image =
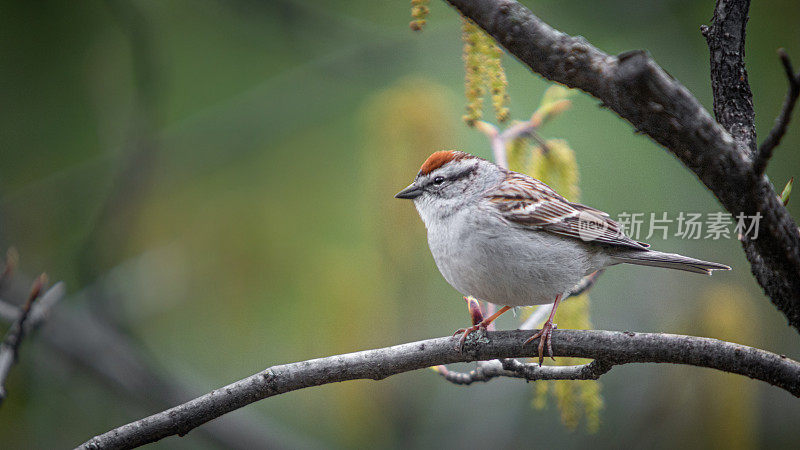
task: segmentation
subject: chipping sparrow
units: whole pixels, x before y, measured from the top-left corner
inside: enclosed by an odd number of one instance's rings
[[[478,324],[462,330],[461,345],[469,333],[485,327],[511,307],[554,303],[549,318],[541,330],[525,342],[541,337],[538,348],[541,365],[545,346],[552,358],[550,336],[555,326],[552,321],[559,303],[586,275],[609,266],[624,263],[661,267],[705,274],[717,269],[730,270],[726,265],[648,249],[648,244],[635,241],[623,234],[618,224],[602,211],[567,200],[545,184],[529,176],[504,169],[488,161],[460,151],[439,151],[431,155],[422,166],[413,183],[394,196],[403,199],[412,199],[427,229],[429,247],[439,270],[447,281],[462,294],[505,306]]]

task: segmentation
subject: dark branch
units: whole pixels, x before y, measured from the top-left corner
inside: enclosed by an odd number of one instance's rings
[[[753,172],[753,145],[738,141],[715,121],[689,91],[660,67],[643,51],[628,52],[615,56],[604,53],[580,37],[570,36],[553,29],[520,4],[510,0],[446,0],[492,36],[513,55],[537,73],[552,81],[583,90],[601,100],[604,105],[631,123],[637,131],[646,134],[670,151],[712,191],[726,210],[736,217],[740,214],[750,217],[761,214],[759,237],[754,240],[744,238],[742,243],[756,279],[779,310],[783,312],[791,325],[800,330],[800,232],[766,177]],[[741,128],[740,133],[746,137],[749,132]]]
[[[774,148],[778,146],[787,129],[795,105],[800,94],[800,72],[795,73],[790,60],[784,49],[779,49],[778,53],[784,67],[789,84],[788,91],[780,113],[775,122],[775,123],[768,136],[759,148],[754,163],[754,170],[756,173],[763,174],[766,168],[768,162],[772,156]]]
[[[455,347],[455,338],[447,337],[275,366],[216,390],[183,404],[97,436],[82,445],[84,449],[133,448],[173,435],[184,435],[193,429],[215,418],[259,400],[299,389],[356,379],[380,380],[395,374],[440,365],[472,361],[534,356],[537,352],[535,342],[523,348],[522,344],[533,332],[516,330],[474,334],[469,337],[461,353]],[[524,378],[553,374],[555,370],[577,372],[574,379],[592,379],[608,371],[612,365],[632,363],[673,363],[705,367],[743,375],[769,383],[800,397],[800,363],[766,351],[714,339],[679,335],[601,331],[556,330],[552,337],[553,351],[556,356],[588,358],[597,360],[592,363],[574,368],[536,368],[526,364],[506,361],[498,370],[519,375]]]
[[[25,337],[28,330],[28,320],[31,314],[33,304],[40,295],[46,283],[47,277],[43,273],[34,282],[26,301],[21,309],[20,313],[10,328],[0,346],[0,406],[6,397],[5,384],[6,380],[14,363],[18,360],[20,346]]]
[[[756,211],[764,216],[761,226],[766,233],[754,241],[745,236],[742,243],[753,274],[774,303],[787,317],[790,323],[800,331],[800,240],[797,225],[789,215],[764,173],[768,158],[772,152],[771,148],[767,154],[756,150],[752,99],[744,65],[744,49],[745,29],[748,18],[749,0],[717,0],[712,25],[704,30],[711,54],[711,73],[716,117],[737,140],[740,145],[750,150],[753,162],[747,175],[728,187],[744,201],[737,210],[746,211],[749,217]],[[735,213],[720,195],[715,192],[730,213]]]
[[[756,136],[754,124],[754,111],[751,91],[744,62],[745,50],[745,33],[750,0],[717,0],[711,26],[701,27],[701,31],[706,39],[710,50],[711,81],[714,101],[714,113],[718,121],[737,141],[742,143],[753,152],[755,150]]]

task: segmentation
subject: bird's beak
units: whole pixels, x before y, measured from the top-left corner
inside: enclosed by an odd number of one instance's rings
[[[395,198],[404,199],[414,199],[420,196],[423,192],[423,190],[413,183],[395,195]]]

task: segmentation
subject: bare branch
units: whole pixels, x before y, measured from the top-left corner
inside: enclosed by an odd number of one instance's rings
[[[498,377],[519,377],[513,372],[505,370],[499,360],[492,360],[490,361],[483,361],[472,370],[468,372],[462,372],[449,370],[445,365],[436,366],[432,368],[435,372],[442,376],[448,382],[458,385],[469,385],[475,382],[486,382]]]
[[[581,295],[585,293],[592,288],[602,274],[604,273],[605,269],[600,269],[586,276],[581,280],[579,284],[572,288],[569,293],[567,298],[576,296]]]
[[[183,435],[206,422],[256,401],[295,390],[337,382],[359,379],[380,380],[395,374],[440,365],[472,361],[535,356],[536,344],[523,347],[522,343],[532,332],[516,330],[472,334],[467,340],[462,353],[455,349],[454,338],[446,337],[275,366],[199,397],[186,403],[123,426],[93,438],[82,445],[83,449],[133,448],[173,435]],[[769,383],[800,397],[800,362],[762,350],[714,339],[680,335],[578,330],[556,330],[551,337],[555,356],[588,358],[602,361],[560,370],[582,371],[587,378],[604,373],[613,365],[650,362],[684,364],[710,368],[743,375]],[[533,376],[536,370],[521,363],[511,363],[502,370]],[[541,375],[550,370],[542,368]]]
[[[529,330],[538,329],[542,324],[548,316],[549,313],[552,308],[552,305],[548,304],[537,306],[534,310],[517,329],[524,330]]]
[[[768,162],[772,156],[774,148],[778,146],[787,129],[795,105],[800,94],[800,72],[795,73],[790,60],[784,49],[780,48],[778,53],[783,65],[789,84],[788,91],[780,113],[776,120],[774,125],[769,134],[759,148],[754,163],[754,171],[760,174],[764,173]]]
[[[502,377],[519,378],[527,381],[550,380],[595,380],[610,370],[614,365],[600,360],[596,360],[586,364],[569,366],[540,366],[536,364],[522,363],[512,358],[488,361],[480,365],[470,372],[457,372],[448,370],[445,366],[438,366],[433,369],[446,380],[456,385],[469,385],[475,382],[487,382],[495,378]]]
[[[549,150],[545,141],[540,137],[536,131],[541,124],[541,118],[534,113],[531,119],[511,125],[501,132],[496,126],[484,121],[477,121],[474,126],[485,135],[489,139],[495,163],[503,168],[508,169],[508,164],[506,154],[506,150],[508,145],[517,139],[528,137],[532,139],[546,152]]]
[[[474,126],[485,135],[486,135],[490,142],[490,146],[492,150],[494,162],[499,166],[508,169],[508,165],[506,153],[506,147],[507,141],[503,139],[503,137],[498,128],[488,122],[482,121],[477,121]]]
[[[602,101],[603,105],[631,123],[637,131],[647,135],[670,151],[712,191],[726,210],[736,217],[740,215],[751,217],[762,214],[758,239],[743,238],[742,244],[756,279],[779,310],[785,315],[792,326],[800,331],[800,236],[797,225],[785,209],[767,178],[753,171],[751,144],[735,140],[720,124],[715,121],[689,91],[654,62],[645,51],[633,51],[614,56],[604,53],[580,37],[569,36],[552,28],[519,3],[511,0],[446,0],[487,32],[500,44],[535,72],[552,81],[585,91]]]
[[[745,50],[745,33],[750,0],[717,0],[711,26],[702,26],[701,31],[707,41],[710,52],[711,81],[714,101],[714,114],[720,124],[739,142],[743,143],[751,152],[755,150],[756,136],[754,124],[754,111],[751,91],[744,62]]]
[[[614,364],[598,359],[586,364],[567,366],[541,366],[535,363],[522,363],[514,359],[505,359],[501,361],[503,368],[513,373],[517,376],[530,381],[539,380],[596,380],[610,371]]]
[[[7,250],[4,267],[2,274],[0,274],[0,291],[1,293],[10,278],[11,278],[18,263],[18,254],[16,250],[12,247]]]
[[[20,346],[26,335],[28,329],[28,321],[32,308],[33,304],[40,295],[43,288],[47,281],[47,276],[42,273],[34,282],[26,301],[21,309],[20,313],[10,328],[0,346],[0,406],[6,397],[5,384],[11,368],[18,358]]]
[[[66,292],[66,288],[64,282],[58,282],[45,292],[33,305],[24,324],[25,333],[28,334],[38,329],[49,316],[52,309],[64,296]],[[0,300],[0,319],[10,322],[17,321],[23,313],[23,309],[16,306]]]

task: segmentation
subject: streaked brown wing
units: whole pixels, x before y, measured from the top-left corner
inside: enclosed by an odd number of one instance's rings
[[[509,177],[489,194],[491,203],[496,207],[503,217],[513,223],[587,241],[639,249],[646,249],[650,245],[636,241],[624,235],[618,223],[609,218],[608,214],[593,208],[577,203],[570,202],[540,181],[526,175],[509,171]]]

